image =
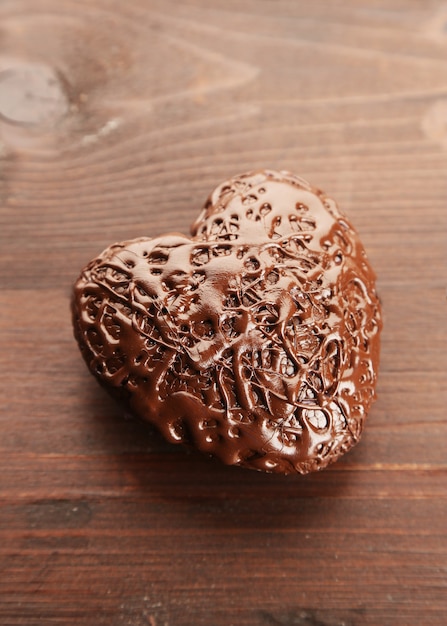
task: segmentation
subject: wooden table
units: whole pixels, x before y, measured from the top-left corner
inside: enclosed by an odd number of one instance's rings
[[[446,383],[447,363],[445,286],[447,215],[447,8],[442,0],[362,0],[297,2],[292,0],[176,0],[1,0],[0,5],[0,285],[1,388],[0,487],[0,625],[167,626],[439,626],[447,624],[446,496]],[[186,233],[209,191],[228,176],[258,167],[294,170],[336,198],[358,229],[377,273],[385,320],[378,402],[373,406],[362,442],[341,461],[318,475],[283,477],[225,467],[166,443],[142,425],[128,420],[88,374],[72,337],[69,309],[70,288],[81,267],[111,242],[174,230]]]

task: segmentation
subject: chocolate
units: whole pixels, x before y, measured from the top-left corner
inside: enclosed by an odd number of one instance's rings
[[[379,357],[380,307],[375,290],[375,277],[356,232],[332,199],[289,172],[264,171],[249,172],[221,184],[210,196],[192,229],[192,237],[172,233],[155,238],[141,238],[110,246],[84,269],[74,288],[73,313],[75,335],[91,373],[118,399],[125,402],[133,413],[155,425],[170,442],[185,442],[228,463],[277,473],[305,473],[326,467],[358,442],[367,412],[374,398]]]

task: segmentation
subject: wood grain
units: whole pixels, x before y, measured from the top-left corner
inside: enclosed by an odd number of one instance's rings
[[[96,626],[442,626],[447,622],[446,477],[447,340],[445,287],[447,238],[447,4],[436,0],[360,0],[304,2],[256,0],[127,0],[1,0],[0,5],[0,425],[0,625],[8,626],[46,624]],[[285,478],[225,467],[166,443],[145,426],[128,420],[88,375],[72,337],[69,313],[70,288],[82,265],[113,241],[171,231],[187,232],[210,189],[227,177],[259,166],[294,170],[335,197],[357,227],[376,271],[385,318],[378,402],[373,407],[362,442],[337,464],[318,475]]]

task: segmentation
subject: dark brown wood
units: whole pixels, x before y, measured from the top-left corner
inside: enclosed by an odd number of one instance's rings
[[[445,288],[447,215],[447,12],[444,0],[347,0],[343,2],[268,0],[127,0],[4,0],[0,2],[0,460],[0,622],[1,626],[70,625],[97,626],[443,626],[447,621],[446,475],[447,337]],[[294,170],[335,197],[359,230],[377,274],[385,318],[378,402],[373,406],[362,442],[337,464],[318,475],[285,478],[225,467],[166,443],[144,426],[128,420],[89,376],[72,337],[69,312],[70,288],[80,268],[110,242],[171,231],[186,232],[210,190],[227,177],[259,166]]]

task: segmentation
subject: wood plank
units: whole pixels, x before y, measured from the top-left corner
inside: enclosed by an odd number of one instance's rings
[[[0,548],[0,624],[6,626],[64,625],[101,626],[445,626],[447,619],[447,423],[447,337],[445,290],[447,235],[447,139],[446,8],[443,0],[361,0],[297,2],[293,0],[127,0],[4,0],[0,4]],[[261,167],[294,170],[333,196],[358,229],[376,272],[384,316],[378,398],[370,413],[361,443],[336,464],[319,474],[284,478],[226,467],[164,441],[151,428],[127,418],[87,373],[72,336],[69,310],[70,288],[81,267],[111,242],[175,231],[186,233],[211,189],[234,173]]]

